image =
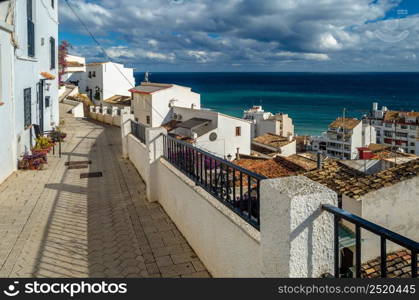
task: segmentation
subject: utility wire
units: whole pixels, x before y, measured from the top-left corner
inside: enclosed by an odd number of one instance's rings
[[[83,27],[92,39],[98,46],[102,51],[107,59],[112,63],[118,71],[133,88],[135,88],[135,84],[134,86],[125,75],[112,60],[108,55],[106,51],[87,26],[81,18],[77,13],[75,9],[73,8],[69,2],[69,0],[65,0],[65,1],[67,5]],[[149,105],[153,111],[154,110],[164,121],[165,117],[150,104]],[[148,104],[146,100],[144,102]]]

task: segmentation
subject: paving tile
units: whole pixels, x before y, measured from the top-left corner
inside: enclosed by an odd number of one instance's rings
[[[129,277],[139,278],[144,277],[178,277],[182,276],[201,277],[209,276],[205,268],[159,203],[149,203],[145,196],[145,185],[135,168],[129,161],[121,159],[121,146],[120,129],[85,120],[76,120],[66,113],[70,107],[60,103],[61,114],[65,122],[64,129],[67,133],[67,139],[63,145],[63,154],[61,159],[56,156],[50,156],[47,170],[38,172],[28,171],[18,171],[0,185],[0,232],[2,239],[0,246],[0,277],[55,277],[114,277],[118,278]],[[97,178],[80,179],[80,174],[87,170],[68,170],[64,163],[68,161],[79,161],[91,159],[90,172],[103,172],[103,177]]]

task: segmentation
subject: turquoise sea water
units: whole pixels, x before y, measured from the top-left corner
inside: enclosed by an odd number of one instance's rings
[[[419,73],[152,73],[150,78],[152,82],[173,83],[192,87],[193,91],[201,94],[203,107],[210,108],[233,116],[242,117],[243,111],[254,105],[262,105],[265,111],[288,113],[294,121],[296,133],[300,135],[317,135],[326,130],[328,124],[343,113],[345,107],[347,116],[360,117],[371,109],[372,102],[379,102],[380,107],[384,105],[395,110],[414,110],[419,111]],[[144,73],[136,73],[137,84],[144,78]]]

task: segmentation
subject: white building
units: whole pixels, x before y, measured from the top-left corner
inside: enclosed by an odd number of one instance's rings
[[[18,159],[21,155],[30,150],[33,143],[34,134],[32,124],[38,124],[42,130],[50,130],[59,123],[57,59],[58,23],[58,1],[47,1],[17,0],[15,1],[1,1],[0,6],[0,19],[1,97],[0,113],[1,119],[0,135],[4,145],[0,146],[0,151],[2,167],[0,171],[0,181],[6,177],[16,168]]]
[[[219,113],[215,111],[202,109],[195,109],[176,106],[172,108],[171,115],[172,120],[176,121],[173,127],[168,129],[169,133],[177,136],[186,138],[197,147],[207,151],[217,156],[230,160],[235,159],[237,154],[241,154],[250,155],[251,151],[251,122],[246,121],[241,119]]]
[[[269,112],[265,112],[261,106],[254,106],[250,109],[245,111],[244,112],[243,118],[252,122],[252,138],[264,135],[268,133],[275,134],[284,137],[294,136],[294,127],[292,119],[286,114],[281,113],[275,114],[275,115]]]
[[[169,84],[148,83],[144,82],[141,85],[129,90],[133,94],[132,107],[136,120],[141,123],[146,124],[152,127],[159,127],[171,120],[171,109],[173,106],[200,109],[201,108],[200,99],[200,95],[191,91],[191,88],[177,85]]]
[[[406,153],[419,155],[419,140],[419,112],[413,112],[391,111],[385,106],[378,110],[378,103],[373,103],[372,112],[364,118],[364,122],[370,123],[377,131],[377,138],[376,143],[391,146],[394,148],[401,149]]]
[[[134,70],[131,68],[126,68],[121,64],[110,62],[105,62],[101,63],[91,63],[86,65],[86,72],[74,73],[70,80],[79,82],[78,86],[81,93],[86,93],[93,102],[97,105],[106,105],[103,101],[116,95],[123,96],[130,96],[130,89],[135,86]]]
[[[235,158],[237,152],[249,155],[251,143],[251,122],[219,113],[211,110],[201,109],[200,95],[192,91],[191,88],[172,84],[163,84],[143,82],[140,86],[130,90],[133,94],[132,109],[136,120],[151,127],[159,127],[164,126],[170,134],[178,136],[188,141],[198,147],[222,158]]]
[[[64,82],[71,83],[77,86],[79,85],[81,77],[87,70],[86,65],[86,60],[84,57],[72,55],[67,55],[66,57],[66,61],[67,65],[64,72],[65,72],[62,79]]]
[[[367,123],[363,123],[361,120],[349,118],[338,118],[329,125],[328,131],[324,133],[319,137],[313,137],[311,146],[312,150],[316,152],[320,151],[330,157],[342,159],[355,159],[359,156],[358,148],[367,147],[376,141],[376,133],[374,128]]]

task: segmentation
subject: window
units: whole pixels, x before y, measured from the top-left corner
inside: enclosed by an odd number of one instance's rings
[[[55,42],[55,38],[51,37],[50,40],[50,57],[51,61],[50,65],[50,69],[55,69],[56,65],[56,51]]]
[[[33,1],[31,0],[27,0],[27,38],[28,56],[30,57],[34,57],[35,55],[35,25],[33,21]]]
[[[96,72],[94,71],[93,70],[92,77],[96,77]]]
[[[32,122],[31,117],[31,88],[26,88],[28,89],[24,89],[24,124],[25,128],[31,125]]]
[[[55,8],[55,0],[51,0],[51,7],[54,8]]]
[[[236,127],[235,132],[236,136],[241,136],[241,127]]]
[[[89,71],[88,76],[90,78],[92,78],[92,73],[93,72]]]
[[[48,107],[50,107],[50,96],[46,96],[45,99],[45,105],[46,109]]]
[[[150,117],[151,116],[146,116],[146,122],[149,126],[151,122]]]

